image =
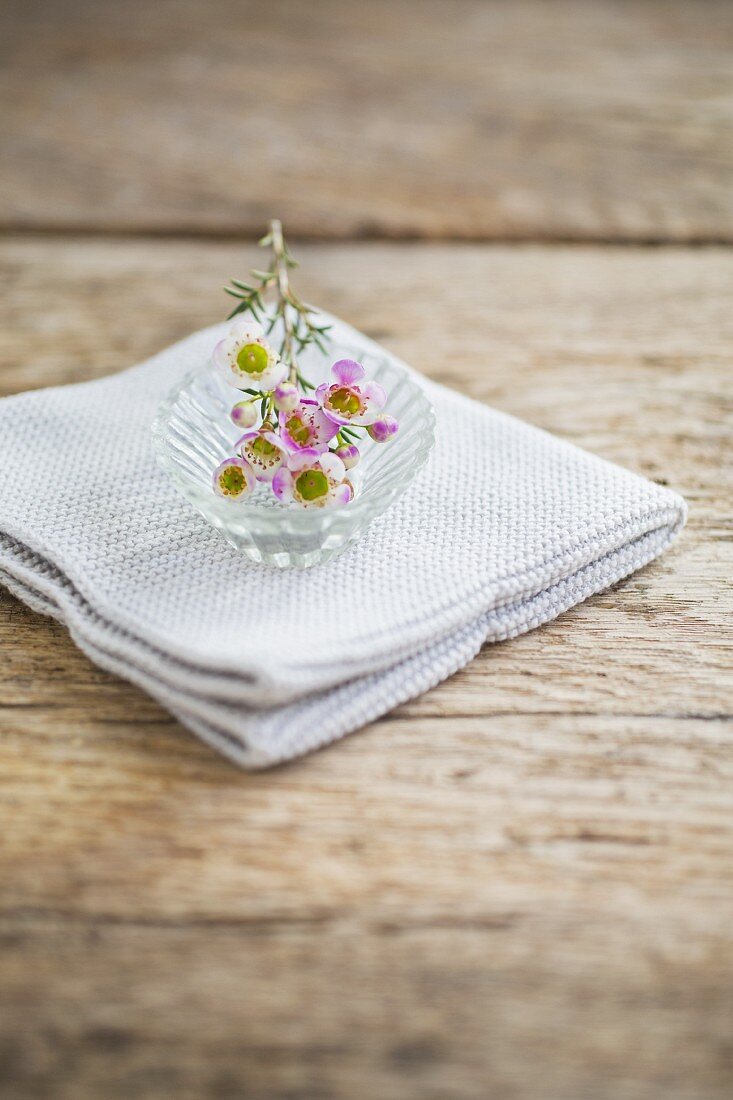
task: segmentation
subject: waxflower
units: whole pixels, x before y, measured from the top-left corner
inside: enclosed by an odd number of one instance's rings
[[[280,438],[274,431],[271,425],[266,424],[258,430],[246,432],[240,439],[236,445],[240,450],[241,456],[249,465],[254,472],[257,481],[270,482],[286,459],[287,453]]]
[[[239,402],[233,406],[230,415],[233,422],[237,427],[244,428],[252,428],[259,418],[259,401],[255,399]]]
[[[267,342],[262,326],[256,320],[238,320],[232,327],[228,335],[214,347],[213,360],[228,382],[239,389],[256,389],[262,392],[270,391],[282,381],[287,373],[287,368]]]
[[[366,430],[370,436],[375,442],[380,443],[386,442],[394,436],[399,429],[398,421],[392,416],[388,414],[381,414],[374,422],[367,426]]]
[[[347,470],[356,466],[360,459],[360,453],[358,447],[353,444],[343,444],[336,449],[335,453],[342,461]]]
[[[279,418],[280,434],[283,442],[289,451],[294,452],[305,449],[313,449],[318,452],[325,452],[331,439],[338,434],[338,425],[324,413],[317,401],[306,398],[302,398],[296,408],[286,412],[281,412]]]
[[[213,478],[213,487],[217,495],[233,501],[239,501],[245,498],[254,490],[256,483],[255,473],[247,461],[240,457],[232,457],[224,460],[215,470]]]
[[[354,360],[342,359],[333,364],[331,373],[334,380],[332,384],[324,383],[316,389],[315,396],[325,414],[338,425],[368,425],[377,418],[386,401],[386,393],[379,383],[372,381],[362,384],[366,373],[364,367]]]
[[[346,469],[341,459],[333,452],[321,453],[310,447],[289,455],[287,465],[278,470],[272,482],[273,491],[281,502],[295,502],[303,507],[322,507],[348,503],[353,495],[353,488],[345,478]]]
[[[307,348],[326,356],[331,325],[293,291],[290,276],[295,263],[283,237],[281,223],[275,218],[260,244],[272,250],[268,269],[252,271],[252,283],[234,279],[225,292],[237,302],[229,318],[232,327],[213,349],[212,362],[228,383],[242,392],[229,417],[241,434],[234,447],[237,456],[220,463],[213,475],[214,492],[231,501],[243,500],[257,490],[257,482],[270,484],[277,499],[313,509],[352,501],[360,471],[347,475],[361,460],[363,445],[388,442],[398,430],[397,420],[384,412],[387,396],[379,382],[367,379],[364,365],[352,359],[340,359],[331,366],[329,380],[316,388],[304,375],[298,359]],[[259,319],[267,319],[267,334]]]

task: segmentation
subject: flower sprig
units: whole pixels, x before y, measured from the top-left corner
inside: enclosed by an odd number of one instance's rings
[[[302,301],[292,288],[289,273],[299,265],[292,255],[283,234],[281,222],[274,218],[267,234],[258,242],[260,247],[271,249],[271,261],[268,270],[252,269],[253,284],[231,278],[231,285],[224,288],[225,292],[239,301],[227,319],[231,319],[242,313],[249,313],[260,322],[268,318],[265,297],[270,291],[275,293],[275,308],[267,321],[266,332],[270,334],[278,322],[282,321],[282,337],[279,352],[280,358],[288,367],[289,381],[300,384],[304,389],[314,389],[300,373],[296,359],[309,345],[314,344],[326,355],[326,341],[331,325],[317,323],[313,318],[316,310]]]
[[[399,430],[396,419],[383,411],[388,396],[377,380],[367,380],[365,368],[353,359],[341,359],[331,365],[330,380],[316,387],[301,374],[296,357],[311,344],[327,355],[329,325],[316,322],[315,308],[305,305],[290,287],[289,272],[296,264],[285,242],[280,221],[272,221],[268,235],[259,243],[272,249],[272,260],[268,271],[253,271],[257,285],[233,280],[226,292],[239,300],[229,319],[235,321],[229,332],[215,347],[211,358],[228,383],[249,396],[233,406],[230,419],[244,432],[235,444],[236,454],[220,463],[213,475],[214,492],[232,502],[245,499],[254,492],[258,483],[268,483],[278,500],[309,508],[348,503],[354,496],[354,483],[346,474],[360,461],[364,432],[375,443],[386,443]],[[267,340],[280,320],[283,334],[278,350]],[[265,298],[274,296],[274,306],[268,311]]]

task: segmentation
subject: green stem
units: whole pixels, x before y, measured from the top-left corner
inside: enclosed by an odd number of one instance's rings
[[[237,304],[229,315],[230,318],[248,311],[258,320],[268,321],[263,296],[266,291],[274,292],[275,300],[266,328],[269,336],[278,320],[282,323],[282,338],[280,348],[280,357],[287,367],[289,380],[305,392],[316,388],[302,376],[298,367],[297,356],[312,343],[325,355],[330,325],[315,322],[310,315],[317,311],[304,303],[292,289],[289,279],[289,268],[297,266],[288,248],[279,219],[271,219],[267,235],[259,242],[260,246],[271,250],[271,261],[268,271],[253,270],[252,275],[257,284],[232,279],[232,285],[224,288],[225,292],[236,300]]]
[[[289,381],[297,384],[298,370],[293,350],[294,332],[292,321],[288,307],[291,297],[288,270],[281,221],[277,219],[273,219],[270,224],[270,233],[276,279],[277,283],[278,302],[277,311],[282,318],[283,328],[283,343],[281,351],[282,358],[289,365]]]

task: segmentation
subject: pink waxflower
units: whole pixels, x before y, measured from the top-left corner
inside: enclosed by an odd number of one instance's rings
[[[296,408],[286,412],[281,412],[279,416],[280,434],[283,442],[289,451],[296,452],[305,449],[313,449],[319,453],[325,452],[331,439],[338,433],[338,426],[324,412],[316,401],[303,397]]]
[[[216,469],[213,476],[213,484],[214,490],[218,496],[234,501],[241,501],[252,493],[256,484],[255,473],[247,461],[240,457],[236,456],[224,460]]]
[[[263,482],[271,482],[277,471],[286,460],[287,453],[280,438],[272,429],[271,425],[266,425],[257,430],[246,432],[238,441],[236,446],[240,451],[242,457],[249,465],[253,471],[257,480]]]
[[[374,422],[367,426],[367,431],[370,436],[375,442],[382,443],[387,441],[395,435],[399,429],[399,423],[394,417],[388,414],[381,414]]]
[[[334,380],[332,384],[324,383],[316,389],[315,396],[326,415],[337,425],[353,424],[358,425],[369,425],[376,419],[386,402],[386,394],[382,386],[374,381],[362,383],[366,373],[363,366],[354,360],[343,359],[336,362],[330,370]]]
[[[311,447],[289,454],[287,465],[280,468],[273,479],[272,488],[279,500],[285,503],[294,502],[303,507],[323,507],[347,503],[352,499],[354,491],[352,485],[345,478],[346,469],[341,459],[333,452],[321,453]]]
[[[240,390],[252,388],[262,392],[270,391],[284,379],[288,370],[266,339],[262,325],[253,319],[237,319],[228,333],[215,347],[212,356],[215,364],[227,382]]]

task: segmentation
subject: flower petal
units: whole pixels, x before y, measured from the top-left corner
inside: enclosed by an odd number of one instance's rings
[[[234,337],[238,342],[250,338],[253,340],[258,340],[264,336],[264,330],[262,325],[253,318],[242,318],[234,322],[230,331],[230,335]]]
[[[315,448],[311,447],[306,447],[291,453],[288,457],[288,465],[289,469],[295,472],[299,471],[316,463],[320,456],[320,452]]]
[[[328,477],[336,481],[342,481],[346,472],[346,468],[343,461],[337,454],[330,452],[326,452],[320,456],[320,464],[321,468]]]
[[[228,341],[226,338],[219,341],[215,346],[212,352],[212,359],[215,365],[223,369],[228,368],[227,349],[228,351]]]
[[[250,440],[256,438],[259,433],[257,430],[248,430],[238,439],[234,445],[237,450],[240,450],[243,445]]]
[[[383,387],[378,382],[371,380],[361,390],[364,399],[370,404],[376,405],[381,410],[384,406],[388,397]]]
[[[339,383],[345,386],[349,386],[361,380],[365,375],[365,369],[361,364],[354,360],[348,359],[342,359],[333,364],[331,370],[333,375]]]
[[[328,420],[336,427],[336,432],[339,426],[353,422],[357,422],[356,418],[345,416],[333,409],[329,408],[328,409],[324,408],[323,413]]]
[[[279,360],[277,360],[263,370],[260,375],[252,376],[249,383],[250,387],[253,383],[264,392],[274,390],[280,382],[282,382],[288,373],[286,364]]]
[[[287,467],[282,466],[277,471],[271,483],[273,491],[276,497],[283,502],[287,502],[293,500],[293,475]]]
[[[314,425],[316,433],[316,445],[322,451],[326,451],[330,441],[338,434],[339,426],[323,411],[320,409],[316,415]]]
[[[280,450],[284,455],[287,453],[280,436],[273,431],[269,430],[261,430],[260,433],[265,439]]]

